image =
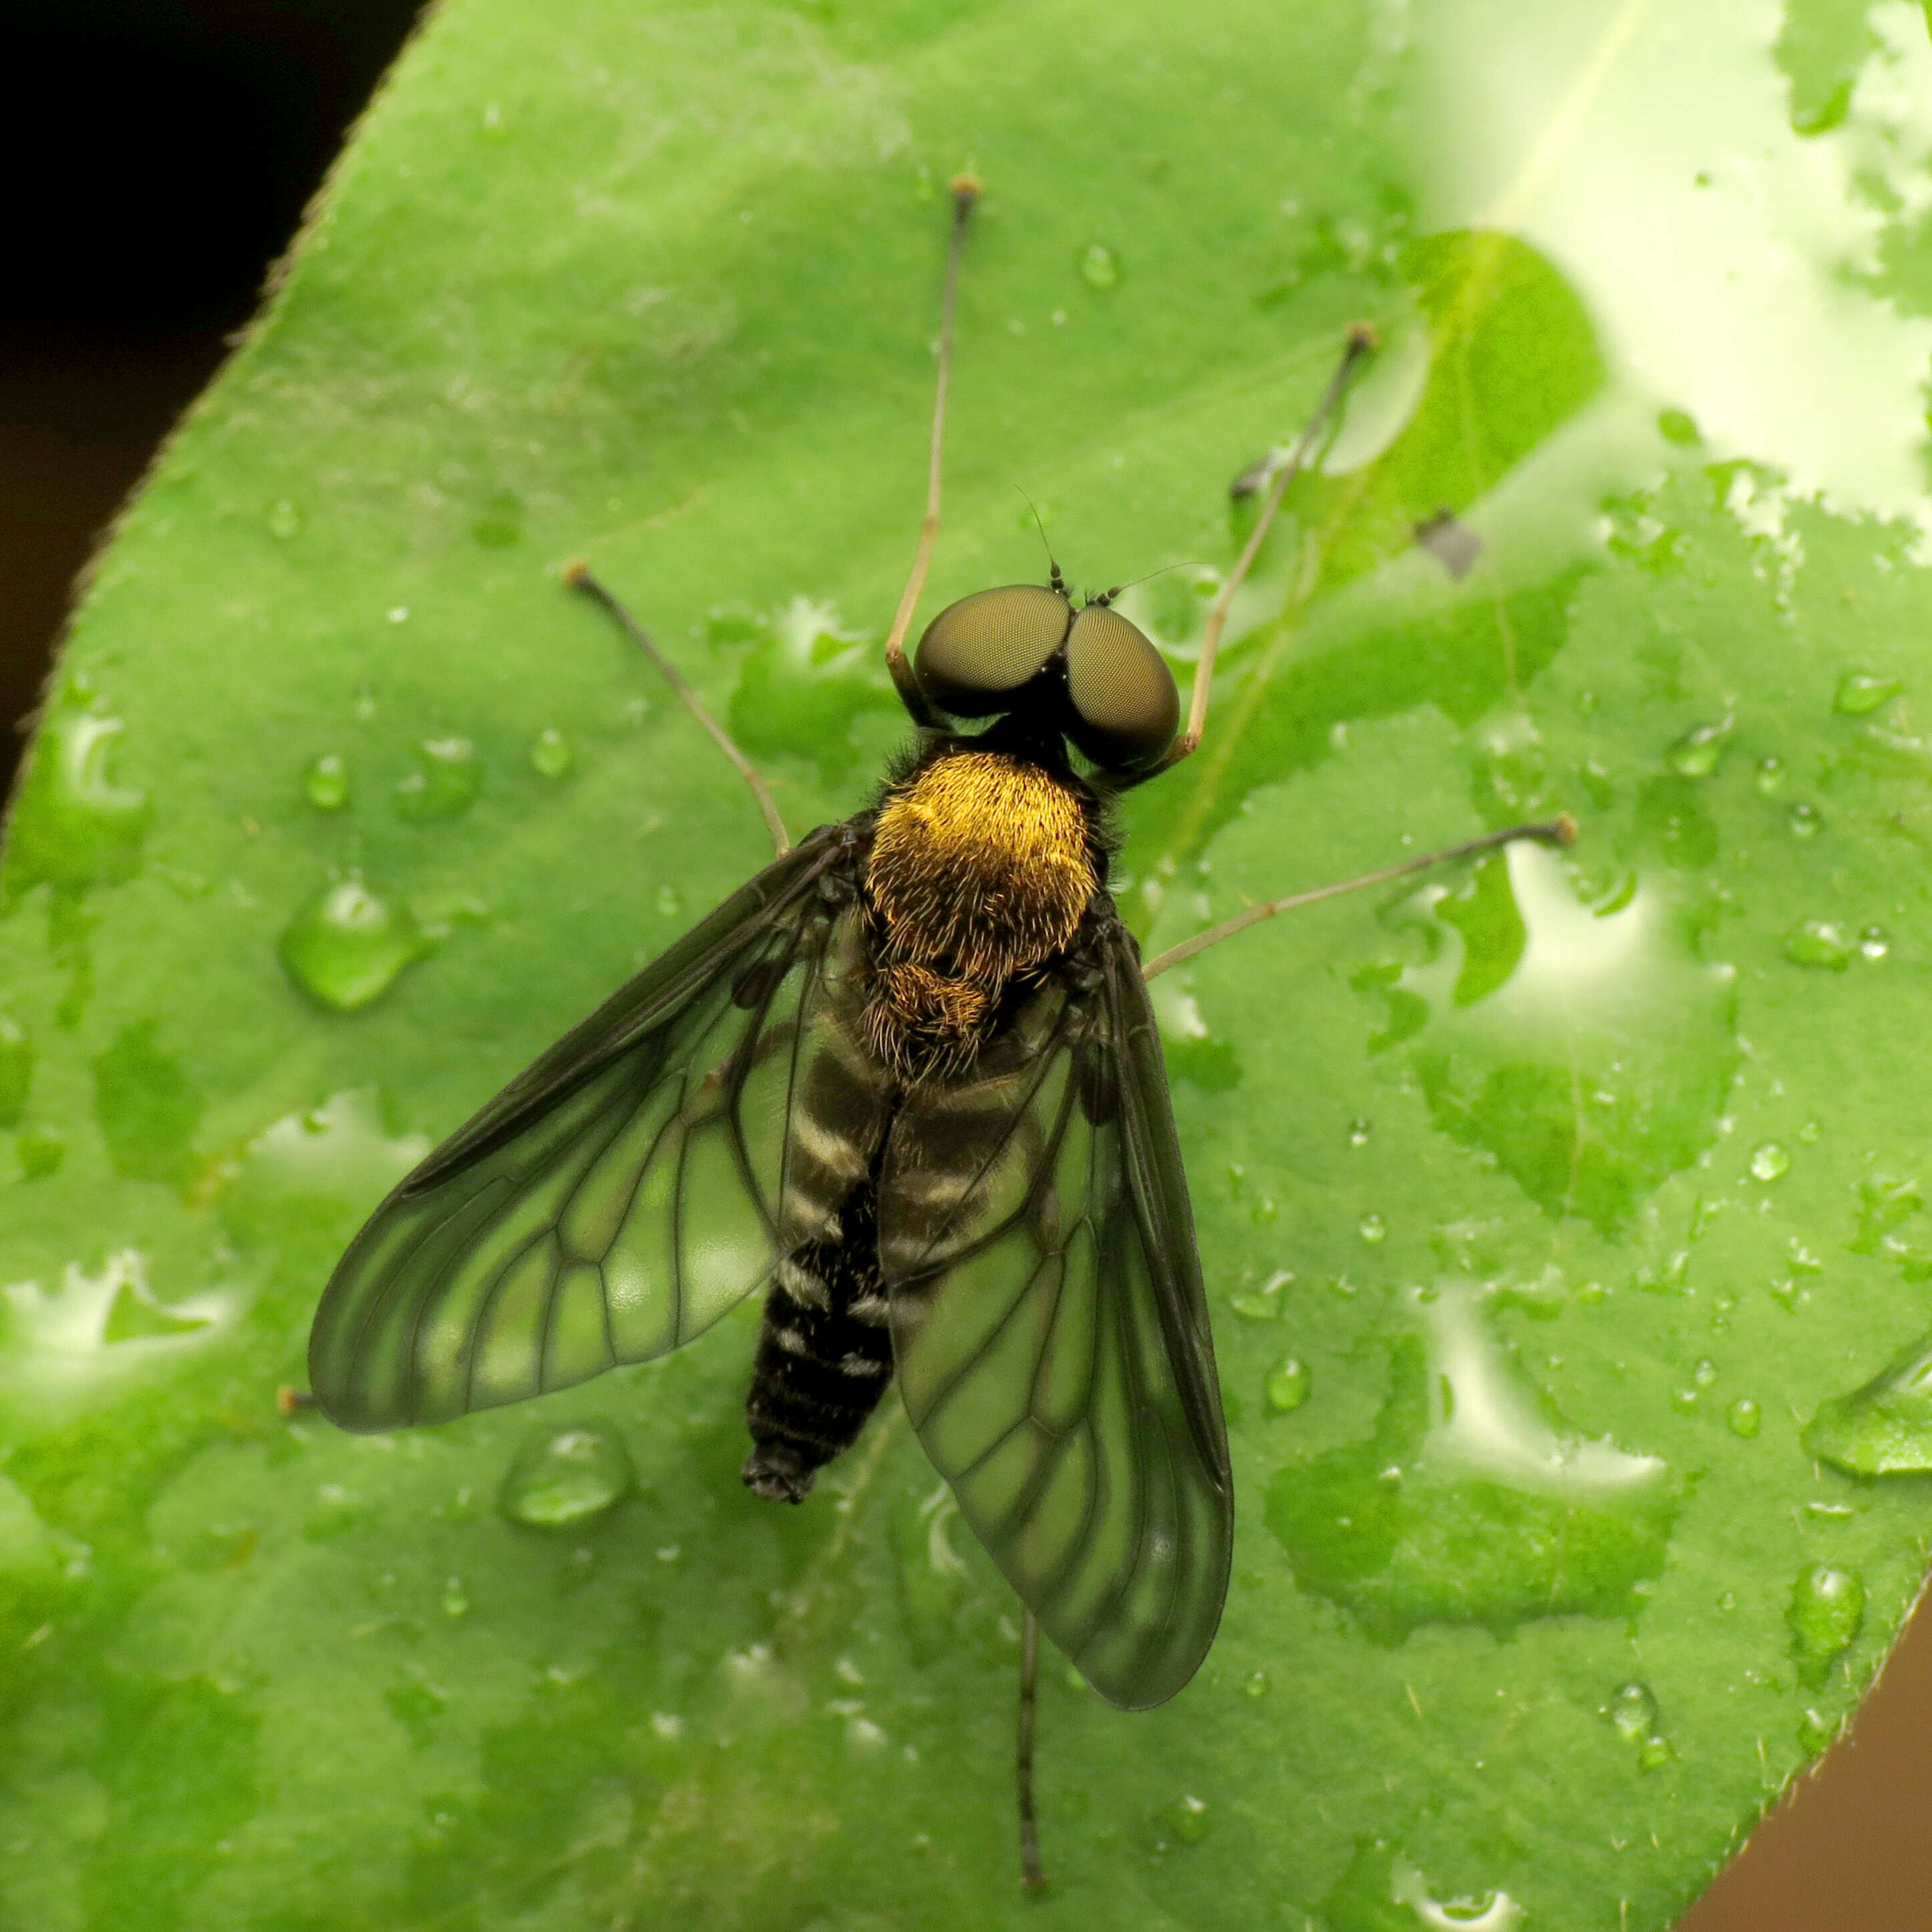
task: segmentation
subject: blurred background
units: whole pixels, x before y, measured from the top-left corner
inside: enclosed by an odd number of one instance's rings
[[[0,20],[0,178],[14,183],[0,220],[0,251],[14,291],[0,311],[0,709],[20,729],[0,735],[0,764],[9,783],[76,579],[166,433],[218,368],[339,145],[415,21],[415,0],[13,0]],[[1683,1923],[1683,1932],[1932,1932],[1932,1615],[1916,1619],[1852,1732],[1760,1828],[1746,1850]]]

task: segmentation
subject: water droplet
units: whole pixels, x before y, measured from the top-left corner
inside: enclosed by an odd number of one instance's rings
[[[47,714],[28,754],[28,761],[14,802],[8,837],[8,886],[14,895],[39,882],[71,890],[124,879],[133,873],[153,813],[147,793],[116,783],[110,770],[124,724],[95,711],[58,708]]]
[[[1422,1332],[1402,1339],[1391,1351],[1389,1394],[1372,1431],[1364,1438],[1280,1468],[1266,1492],[1265,1521],[1292,1557],[1298,1587],[1346,1608],[1378,1641],[1397,1642],[1422,1624],[1476,1624],[1504,1634],[1540,1616],[1631,1616],[1643,1581],[1661,1574],[1682,1490],[1662,1461],[1567,1431],[1545,1391],[1530,1384],[1490,1331],[1480,1291],[1456,1280],[1444,1283],[1434,1302],[1411,1298]]]
[[[1174,1835],[1185,1844],[1200,1843],[1208,1834],[1211,1826],[1206,1802],[1191,1795],[1184,1795],[1176,1802],[1171,1814]]]
[[[1732,1433],[1743,1439],[1752,1439],[1760,1434],[1762,1425],[1762,1413],[1760,1404],[1749,1397],[1740,1397],[1732,1402],[1726,1410],[1726,1423]]]
[[[1351,1864],[1337,1884],[1319,1903],[1320,1922],[1333,1932],[1520,1932],[1528,1915],[1507,1893],[1499,1891],[1440,1900],[1434,1896],[1423,1874],[1402,1852],[1382,1840],[1358,1840]]]
[[[1257,1668],[1244,1680],[1241,1687],[1243,1694],[1250,1698],[1259,1698],[1266,1695],[1270,1689],[1270,1680],[1265,1669]]]
[[[1378,1246],[1387,1240],[1388,1229],[1384,1219],[1379,1214],[1371,1211],[1363,1214],[1358,1222],[1358,1232],[1361,1240],[1366,1244]]]
[[[410,912],[377,896],[359,879],[351,878],[328,885],[298,910],[280,934],[278,952],[285,969],[295,984],[322,1006],[340,1013],[356,1011],[382,996],[403,970],[429,950]]]
[[[1278,1270],[1258,1288],[1250,1286],[1235,1292],[1228,1296],[1229,1304],[1234,1312],[1249,1320],[1272,1320],[1278,1318],[1282,1308],[1282,1291],[1295,1279],[1291,1271]]]
[[[634,1479],[631,1460],[620,1438],[606,1428],[585,1426],[545,1433],[525,1443],[506,1474],[499,1501],[502,1513],[513,1521],[548,1529],[574,1526],[610,1510],[631,1491]]]
[[[346,805],[350,792],[346,764],[340,754],[325,753],[315,758],[305,769],[302,787],[310,802],[320,810],[333,812]]]
[[[1840,971],[1849,967],[1855,950],[1840,927],[1834,922],[1808,920],[1792,928],[1784,940],[1784,951],[1788,960],[1802,967]]]
[[[658,888],[655,898],[656,910],[660,916],[668,918],[679,916],[685,911],[686,902],[682,894],[675,885],[664,884]]]
[[[1727,1590],[1720,1594],[1715,1600],[1717,1608],[1721,1612],[1729,1612],[1736,1610],[1738,1600],[1736,1592]]]
[[[407,622],[411,614],[410,608],[405,605],[398,605],[389,608],[386,614],[387,620],[393,624],[399,624]]]
[[[531,746],[529,755],[531,765],[540,776],[552,779],[560,778],[571,771],[575,762],[575,751],[562,732],[551,727],[539,731]]]
[[[304,518],[298,506],[291,500],[282,499],[271,503],[265,514],[265,524],[271,536],[285,542],[298,536],[304,526]]]
[[[1756,787],[1760,794],[1768,797],[1776,795],[1782,788],[1788,776],[1788,771],[1783,760],[1774,754],[1761,759],[1755,776]]]
[[[1807,1453],[1848,1474],[1865,1477],[1932,1471],[1932,1336],[1906,1348],[1870,1382],[1850,1393],[1824,1402],[1800,1438]]]
[[[416,748],[418,768],[398,782],[394,791],[397,808],[404,817],[418,822],[460,815],[472,805],[483,782],[484,766],[472,744],[465,738],[452,736],[422,741]]]
[[[1265,1384],[1265,1396],[1270,1408],[1277,1414],[1290,1413],[1304,1405],[1311,1391],[1311,1378],[1305,1364],[1292,1354],[1283,1358],[1269,1372]]]
[[[1672,770],[1684,777],[1706,778],[1717,772],[1732,728],[1729,722],[1696,727],[1685,733],[1668,748],[1665,760]]]
[[[0,1013],[0,1126],[13,1127],[20,1124],[30,1090],[34,1056],[32,1044],[24,1028],[9,1016]]]
[[[1889,937],[1882,927],[1873,923],[1864,927],[1860,934],[1858,948],[1859,954],[1868,961],[1875,962],[1886,957],[1889,950]]]
[[[1366,1144],[1370,1137],[1371,1124],[1366,1118],[1358,1118],[1351,1122],[1348,1133],[1350,1146],[1359,1148]]]
[[[1792,1160],[1787,1149],[1776,1141],[1767,1141],[1754,1149],[1750,1158],[1749,1167],[1751,1175],[1760,1181],[1769,1182],[1781,1178],[1789,1171]]]
[[[1797,1736],[1802,1748],[1808,1754],[1815,1756],[1828,1748],[1837,1736],[1837,1726],[1830,1718],[1814,1707],[1808,1707],[1802,1714],[1797,1729]]]
[[[1277,1204],[1272,1197],[1264,1196],[1253,1208],[1251,1212],[1251,1219],[1257,1225],[1267,1226],[1277,1220],[1279,1211]]]
[[[1825,1681],[1834,1662],[1855,1642],[1862,1627],[1866,1599],[1864,1587],[1857,1573],[1819,1562],[1801,1569],[1796,1580],[1786,1621],[1791,1633],[1791,1654],[1798,1665],[1802,1681],[1814,1688]]]
[[[441,1596],[441,1606],[445,1615],[452,1618],[459,1618],[466,1615],[470,1607],[470,1600],[460,1579],[453,1576],[447,1579]]]
[[[1718,1378],[1719,1372],[1717,1365],[1707,1358],[1699,1360],[1694,1366],[1693,1380],[1700,1390],[1707,1389],[1713,1386]]]
[[[1081,276],[1089,286],[1097,290],[1109,290],[1118,285],[1121,274],[1120,263],[1116,253],[1106,244],[1096,242],[1088,245],[1081,254],[1078,263]]]
[[[1603,912],[1580,901],[1569,874],[1552,854],[1519,845],[1481,869],[1462,894],[1420,894],[1405,912],[1438,942],[1431,962],[1402,970],[1394,986],[1368,987],[1388,999],[1391,1024],[1379,1045],[1406,1042],[1436,1126],[1462,1144],[1479,1148],[1549,1214],[1586,1218],[1606,1232],[1622,1226],[1653,1186],[1695,1160],[1710,1144],[1738,1058],[1732,980],[1694,957],[1658,888],[1640,884],[1616,909]],[[1576,1106],[1579,1089],[1590,1097],[1585,1118]]]
[[[1604,1711],[1619,1735],[1632,1743],[1654,1734],[1658,1728],[1658,1709],[1654,1694],[1641,1682],[1630,1682],[1618,1688]]]
[[[1834,697],[1833,710],[1843,716],[1861,716],[1870,714],[1898,694],[1904,689],[1904,679],[1863,672],[1846,674],[1840,680]]]
[[[1816,807],[1809,803],[1801,802],[1790,806],[1786,814],[1787,828],[1793,836],[1802,839],[1809,839],[1822,830],[1822,819]]]

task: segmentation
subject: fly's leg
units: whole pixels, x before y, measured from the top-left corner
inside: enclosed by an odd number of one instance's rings
[[[962,173],[949,184],[955,210],[943,291],[934,403],[929,449],[927,501],[914,565],[896,612],[885,650],[886,666],[903,704],[915,724],[922,729],[938,729],[942,722],[921,692],[903,646],[926,577],[939,528],[944,429],[950,379],[953,328],[958,270],[971,210],[982,190],[977,178]]]
[[[1034,1790],[1034,1754],[1039,1658],[1039,1624],[1030,1609],[1024,1611],[1016,1730],[1016,1772],[1022,1885],[1030,1891],[1043,1888],[1048,1882],[1040,1860]]]
[[[1123,790],[1159,775],[1195,752],[1201,742],[1210,700],[1215,657],[1232,603],[1250,571],[1288,489],[1329,427],[1359,362],[1378,344],[1372,326],[1359,322],[1351,327],[1342,356],[1306,428],[1277,470],[1249,538],[1208,616],[1191,688],[1186,724],[1162,759],[1113,790]]]
[[[578,557],[566,566],[565,581],[597,602],[650,660],[685,706],[716,742],[752,791],[774,842],[776,856],[782,856],[790,848],[790,842],[766,782],[700,700],[697,694],[628,609],[591,572],[586,560]]]
[[[1483,836],[1361,875],[1277,899],[1257,903],[1155,956],[1142,965],[1143,978],[1148,980],[1253,925],[1295,908],[1392,880],[1452,861],[1480,854],[1521,838],[1558,847],[1573,844],[1579,831],[1576,820],[1565,812],[1550,820],[1522,824]]]

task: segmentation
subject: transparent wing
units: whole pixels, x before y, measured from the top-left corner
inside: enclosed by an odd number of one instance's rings
[[[1044,988],[968,1077],[913,1092],[890,1127],[880,1172],[880,1240],[900,1384],[916,1432],[992,1557],[1048,1634],[1109,1702],[1136,1709],[1163,1702],[1188,1682],[1213,1640],[1226,1594],[1233,1534],[1231,1469],[1191,1216],[1156,1027],[1129,938],[1112,920],[1100,938],[1090,988]]]
[[[838,826],[824,829],[769,868],[549,1051],[407,1177],[376,1210],[338,1266],[317,1312],[309,1346],[311,1385],[322,1411],[344,1427],[368,1431],[434,1421],[574,1384],[619,1364],[646,1360],[692,1339],[767,1278],[775,1254],[808,1233],[819,1190],[801,1184],[789,1123],[815,1062],[840,1042],[856,920],[820,887],[848,849]]]

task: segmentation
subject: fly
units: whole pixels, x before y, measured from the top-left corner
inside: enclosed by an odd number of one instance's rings
[[[1273,475],[1259,517],[1208,618],[1185,722],[1166,662],[1106,593],[1075,604],[1063,579],[980,591],[938,613],[909,660],[903,649],[936,540],[956,282],[977,182],[954,181],[925,520],[885,658],[916,734],[869,808],[791,845],[766,783],[629,614],[580,562],[568,573],[642,648],[746,780],[774,838],[775,861],[532,1065],[400,1183],[336,1268],[315,1318],[308,1358],[315,1403],[336,1424],[365,1432],[432,1423],[568,1386],[682,1346],[755,1292],[764,1312],[748,1400],[745,1483],[758,1496],[800,1503],[896,1382],[920,1441],[1024,1607],[1017,1762],[1023,1879],[1042,1883],[1030,1784],[1039,1630],[1115,1706],[1157,1706],[1190,1681],[1214,1640],[1228,1585],[1233,1530],[1232,1473],[1203,1283],[1148,980],[1254,921],[1520,837],[1568,844],[1570,820],[1522,826],[1246,911],[1144,963],[1108,893],[1114,797],[1177,764],[1199,744],[1226,616],[1294,476],[1325,431],[1373,335],[1356,328],[1309,427]]]

